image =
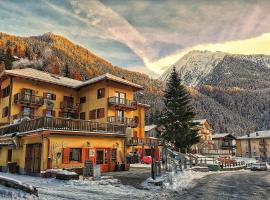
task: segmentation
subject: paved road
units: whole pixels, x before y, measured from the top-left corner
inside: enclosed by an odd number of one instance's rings
[[[180,194],[177,199],[196,200],[200,199],[207,200],[253,200],[270,200],[270,172],[253,172],[247,171],[245,172],[237,172],[221,174],[217,174],[209,175],[201,179],[197,182],[196,186]]]

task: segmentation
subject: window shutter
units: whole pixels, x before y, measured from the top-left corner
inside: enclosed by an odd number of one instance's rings
[[[84,163],[86,159],[87,161],[88,159],[88,148],[82,148],[81,162]]]
[[[52,110],[52,116],[55,117],[55,112],[56,111]]]
[[[62,156],[63,160],[63,164],[68,164],[69,162],[69,160],[70,148],[63,148],[63,155]]]
[[[52,100],[56,100],[56,94],[52,94]]]
[[[105,109],[104,108],[100,108],[99,110],[100,116],[99,114],[99,118],[103,118],[105,115]]]
[[[89,119],[96,119],[96,110],[91,110],[89,113]]]
[[[63,117],[63,112],[61,111],[59,111],[58,115],[59,117]]]

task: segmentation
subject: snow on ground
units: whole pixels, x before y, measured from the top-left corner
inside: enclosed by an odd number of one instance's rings
[[[58,180],[54,178],[44,178],[19,175],[4,173],[0,173],[0,175],[12,178],[37,187],[38,191],[39,199],[45,200],[49,200],[78,199],[82,200],[95,199],[99,200],[112,199],[159,199],[160,197],[156,194],[150,191],[146,190],[140,190],[133,187],[121,184],[118,179],[114,179],[111,177],[103,177],[99,180],[95,181],[91,180],[72,180],[68,181]],[[35,197],[19,190],[17,190],[0,186],[0,199],[15,199],[18,197],[17,199],[35,199]]]
[[[181,191],[185,189],[187,189],[194,186],[196,182],[195,180],[203,177],[209,174],[214,173],[212,172],[197,172],[190,170],[185,170],[187,171],[177,172],[179,173],[171,172],[165,173],[165,174],[155,180],[151,179],[153,178],[149,178],[143,183],[143,187],[144,187],[151,190],[155,189],[159,189],[152,183],[155,182],[163,181],[163,183],[164,183],[162,187],[165,189],[176,191]]]
[[[244,161],[246,164],[251,163],[256,163],[257,160],[254,158],[239,157],[232,157],[232,159],[234,159],[239,162]]]
[[[135,164],[130,164],[130,167],[141,168],[151,168],[151,164],[147,164],[137,163]]]

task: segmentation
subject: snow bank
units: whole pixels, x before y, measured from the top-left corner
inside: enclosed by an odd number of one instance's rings
[[[197,179],[199,179],[211,173],[212,172],[196,172],[191,170],[188,170],[184,171],[176,173],[172,172],[168,172],[154,180],[152,178],[148,178],[142,185],[144,188],[152,190],[159,189],[161,189],[153,184],[153,183],[162,181],[163,182],[163,186],[162,187],[169,190],[177,191],[181,191],[183,190],[194,186],[196,182],[194,181]]]

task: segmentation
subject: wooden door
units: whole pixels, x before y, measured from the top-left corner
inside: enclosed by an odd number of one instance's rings
[[[39,143],[35,143],[37,144],[27,144],[26,147],[25,164],[25,172],[28,174],[32,175],[40,173],[41,157],[41,153],[42,145]]]

